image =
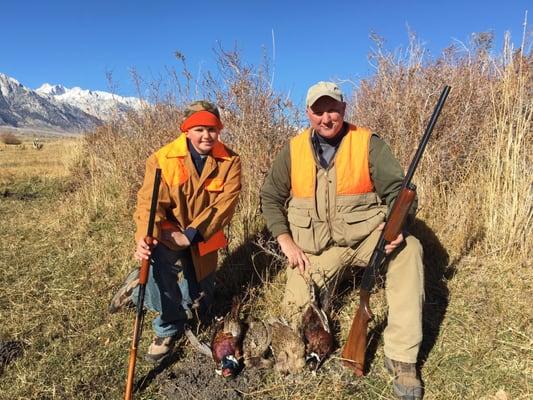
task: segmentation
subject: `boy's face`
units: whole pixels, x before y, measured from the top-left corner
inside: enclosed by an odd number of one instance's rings
[[[189,139],[196,150],[201,154],[208,154],[212,149],[215,144],[218,140],[219,135],[219,131],[216,127],[206,126],[196,126],[189,129],[186,133],[187,138]]]

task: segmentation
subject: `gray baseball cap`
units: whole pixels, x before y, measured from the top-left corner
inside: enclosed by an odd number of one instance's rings
[[[331,82],[321,81],[310,87],[307,93],[306,102],[306,107],[312,106],[319,98],[324,96],[328,96],[338,101],[343,102],[343,94],[341,90],[335,83]]]

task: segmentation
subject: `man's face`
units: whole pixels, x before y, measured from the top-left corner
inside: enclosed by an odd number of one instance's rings
[[[208,154],[212,149],[215,144],[218,140],[219,135],[219,131],[216,127],[206,126],[196,126],[191,128],[186,132],[186,136],[191,142],[195,149],[201,154]]]
[[[346,105],[344,102],[340,102],[328,96],[322,96],[311,106],[306,109],[307,115],[313,129],[324,138],[330,139],[335,137],[340,132],[343,125]]]

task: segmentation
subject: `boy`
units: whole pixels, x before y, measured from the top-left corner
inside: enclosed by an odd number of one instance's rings
[[[147,284],[144,306],[160,314],[152,322],[155,336],[145,357],[148,361],[159,362],[170,353],[177,337],[182,334],[184,323],[192,317],[192,308],[209,303],[213,291],[214,275],[217,264],[217,250],[227,245],[222,229],[231,221],[241,187],[241,164],[239,156],[218,140],[223,127],[218,109],[208,101],[196,101],[186,108],[180,136],[150,156],[147,161],[144,182],[138,193],[137,207],[134,216],[137,228],[135,258],[139,260],[150,259],[151,267]],[[162,176],[157,206],[156,223],[154,230],[155,246],[151,252],[144,239],[147,229],[154,178],[156,168],[162,168]],[[128,303],[136,301],[137,295],[138,269],[130,274],[111,302],[109,310],[112,314]]]

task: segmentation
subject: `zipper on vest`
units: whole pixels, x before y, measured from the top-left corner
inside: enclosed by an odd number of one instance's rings
[[[326,189],[326,217],[329,234],[330,240],[333,240],[333,236],[332,232],[333,232],[331,221],[330,208],[330,182],[328,173],[330,168],[329,166],[328,168],[324,170],[325,183]]]

